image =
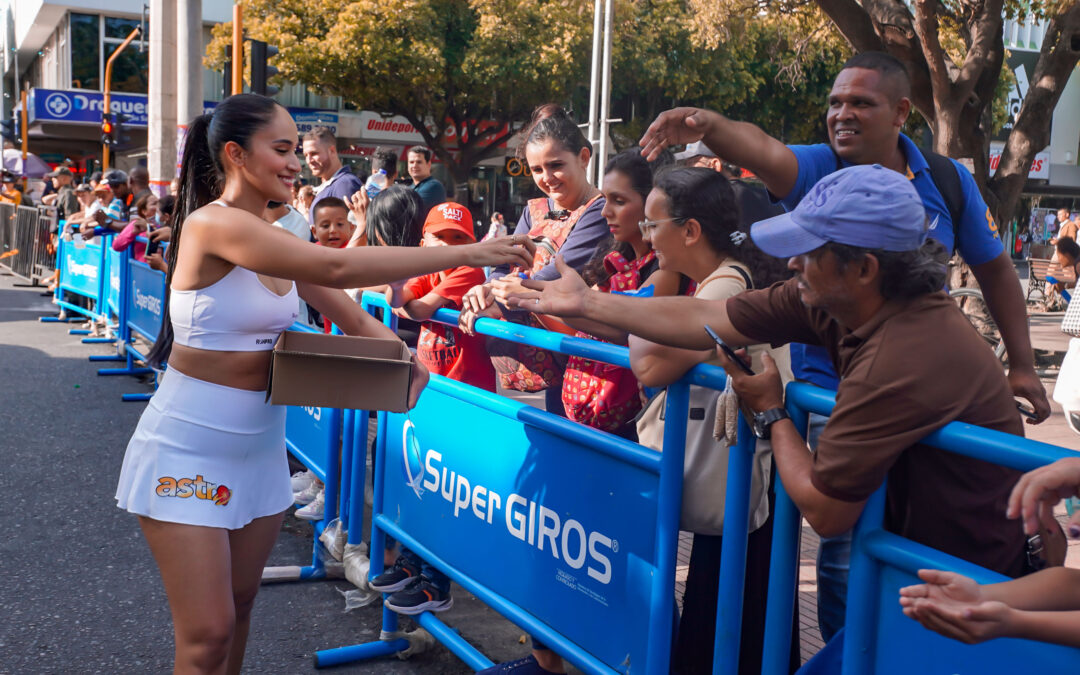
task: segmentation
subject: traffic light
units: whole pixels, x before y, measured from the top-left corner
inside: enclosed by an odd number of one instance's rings
[[[21,144],[21,139],[16,118],[11,118],[0,121],[0,135],[4,140],[16,145]]]
[[[125,123],[128,118],[127,115],[120,113],[112,113],[112,127],[113,142],[114,146],[126,146],[130,144],[130,138],[125,127]]]
[[[103,113],[101,127],[101,141],[103,145],[110,146],[115,145],[115,127],[111,115]]]
[[[268,84],[268,80],[278,74],[278,69],[268,64],[268,60],[279,53],[279,49],[262,41],[251,40],[251,49],[250,53],[251,65],[251,92],[266,96],[272,96],[279,91],[279,87]]]

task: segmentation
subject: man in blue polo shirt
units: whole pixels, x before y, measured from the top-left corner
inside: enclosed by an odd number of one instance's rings
[[[732,121],[714,112],[693,108],[678,108],[662,113],[642,137],[643,154],[653,157],[666,147],[701,140],[718,155],[749,169],[762,179],[772,195],[790,211],[821,178],[845,166],[877,163],[907,176],[920,196],[931,223],[930,236],[959,253],[971,267],[1004,340],[1010,360],[1009,382],[1015,395],[1032,402],[1038,423],[1050,415],[1049,401],[1035,370],[1027,323],[1026,307],[1015,269],[998,236],[997,226],[970,173],[955,162],[950,162],[957,171],[963,201],[958,224],[953,222],[949,207],[934,180],[927,161],[914,143],[900,131],[911,110],[910,80],[901,62],[882,52],[865,52],[849,59],[836,77],[828,101],[827,124],[830,143],[807,146],[786,146],[751,123]],[[850,533],[822,543],[819,555],[819,619],[826,641],[843,623]],[[835,390],[838,380],[827,356],[818,348],[792,344],[792,366],[797,378]]]
[[[309,207],[309,224],[314,225],[314,214],[319,201],[328,197],[336,197],[348,204],[352,195],[363,189],[363,179],[354,175],[351,168],[343,165],[338,154],[335,135],[328,127],[319,126],[304,134],[302,141],[303,154],[306,162],[314,175],[323,181],[316,189],[316,195]]]

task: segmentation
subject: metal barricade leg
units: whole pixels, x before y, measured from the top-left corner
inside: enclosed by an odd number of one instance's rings
[[[774,473],[775,489],[774,527],[767,598],[766,625],[764,642],[768,647],[763,655],[762,672],[768,675],[785,675],[789,670],[790,647],[792,638],[792,618],[797,597],[799,543],[801,531],[801,515],[783,488],[778,470]],[[788,410],[797,429],[806,430],[808,422],[807,412],[789,405]]]

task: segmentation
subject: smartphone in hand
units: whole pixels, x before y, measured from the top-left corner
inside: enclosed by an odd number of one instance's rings
[[[710,326],[705,325],[705,330],[721,349],[741,370],[750,375],[754,375],[752,368],[729,347]]]

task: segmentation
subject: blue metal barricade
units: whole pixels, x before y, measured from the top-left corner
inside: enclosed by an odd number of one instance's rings
[[[145,356],[136,346],[134,338],[138,335],[151,343],[155,342],[162,327],[166,287],[164,274],[133,258],[129,250],[123,253],[121,258],[126,264],[121,275],[121,301],[120,343],[126,363],[124,367],[99,369],[98,376],[125,375],[141,375],[153,373],[152,369],[136,365],[136,361],[145,361]],[[149,400],[151,393],[122,394],[123,401],[142,401]],[[111,357],[102,357],[97,360],[106,360]]]
[[[374,499],[371,576],[381,572],[384,535],[389,533],[515,623],[538,637],[586,673],[666,672],[670,656],[688,381],[720,389],[724,383],[723,370],[701,365],[691,378],[668,388],[664,454],[467,385],[436,376],[409,415],[380,413]],[[626,348],[497,321],[477,321],[477,332],[624,366],[629,365]],[[317,652],[315,661],[320,667],[402,650],[404,641],[396,638],[382,642]],[[419,622],[474,668],[491,663],[433,615],[422,614]],[[742,512],[747,515],[751,451],[746,453]],[[397,616],[384,611],[384,635],[395,636]],[[433,320],[456,324],[457,313],[440,309]]]
[[[1080,660],[1080,649],[1014,639],[1003,639],[972,646],[939,636],[904,616],[898,602],[900,587],[921,583],[916,575],[919,568],[948,569],[971,577],[982,584],[1006,580],[1004,576],[883,530],[885,491],[884,485],[868,500],[854,531],[843,653],[844,674],[933,672],[952,673],[1022,672],[1034,669],[1061,672]],[[778,484],[771,573],[777,585],[769,588],[766,667],[764,673],[787,673],[786,647],[790,640],[791,610],[795,589],[794,563],[798,545],[798,513]],[[1025,471],[1076,454],[1067,449],[954,421],[923,440],[926,445]],[[787,407],[804,430],[807,412],[828,415],[835,401],[834,394],[810,385],[794,383],[787,388]],[[787,512],[781,518],[781,502]]]
[[[59,274],[59,281],[54,302],[66,313],[73,312],[94,321],[102,319],[104,311],[105,276],[107,272],[106,251],[110,249],[111,236],[106,237],[96,237],[90,242],[59,241],[57,255]],[[69,293],[89,299],[89,307],[83,307],[68,301]],[[56,317],[45,317],[41,320],[46,322],[63,320]],[[85,334],[90,331],[69,331],[73,334]]]

